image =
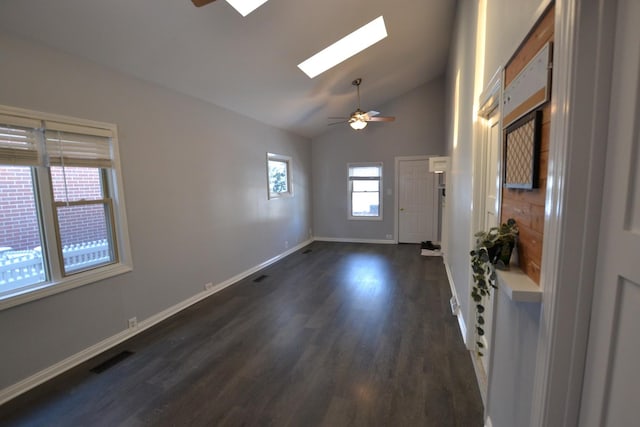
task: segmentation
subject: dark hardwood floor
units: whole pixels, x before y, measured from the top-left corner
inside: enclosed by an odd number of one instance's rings
[[[450,292],[441,258],[420,256],[418,245],[375,245],[317,242],[161,323],[104,354],[83,364],[0,407],[0,425],[51,426],[465,426],[482,426],[482,404],[470,358],[448,304]],[[123,350],[134,353],[99,374],[90,370]],[[259,275],[268,275],[262,281],[253,282]]]

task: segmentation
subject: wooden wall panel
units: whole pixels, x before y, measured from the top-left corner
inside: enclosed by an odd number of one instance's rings
[[[540,268],[542,253],[543,234],[534,231],[528,227],[520,227],[520,239],[518,254],[520,267],[534,282],[539,284],[540,276]]]
[[[544,219],[549,147],[550,143],[550,126],[551,118],[550,103],[548,102],[542,106],[542,118],[540,164],[540,178],[538,188],[532,190],[502,189],[501,221],[505,223],[508,218],[514,218],[517,222],[520,229],[520,234],[517,248],[518,252],[519,266],[534,282],[539,284],[544,225]],[[546,43],[553,40],[554,24],[554,6],[551,6],[541,18],[515,54],[507,64],[505,70],[505,88]]]

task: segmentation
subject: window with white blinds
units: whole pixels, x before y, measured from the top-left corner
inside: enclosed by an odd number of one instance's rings
[[[0,164],[9,164],[27,166],[36,166],[46,160],[49,165],[63,165],[85,167],[97,167],[108,168],[112,167],[112,149],[111,142],[113,134],[112,130],[73,125],[50,121],[41,121],[18,116],[12,116],[0,114]],[[43,136],[45,140],[44,147],[42,141]]]
[[[348,218],[354,220],[382,220],[382,163],[360,163],[358,164],[349,164],[348,167],[349,214]]]
[[[60,123],[47,121],[45,123],[46,151],[50,165],[64,166],[95,167],[110,168],[112,164],[111,144],[112,132],[101,129],[68,125]]]
[[[41,144],[39,139],[41,135],[38,128],[42,125],[40,121],[26,118],[4,115],[0,115],[0,164],[27,166],[33,166],[38,165],[41,160]]]
[[[117,145],[116,125],[100,123],[19,109],[0,105],[0,220],[0,310],[12,306],[131,270],[130,254]]]

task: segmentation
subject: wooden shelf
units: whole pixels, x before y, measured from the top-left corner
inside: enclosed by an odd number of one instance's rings
[[[511,266],[509,270],[497,270],[498,282],[498,288],[505,292],[510,299],[515,302],[529,302],[540,303],[542,300],[542,289],[526,275],[519,267]]]

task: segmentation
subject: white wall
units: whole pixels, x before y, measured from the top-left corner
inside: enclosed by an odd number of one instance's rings
[[[468,329],[467,337],[469,349],[473,348],[473,311],[470,305],[470,276],[469,255],[473,233],[477,230],[472,230],[473,153],[474,129],[473,104],[500,65],[504,65],[521,43],[548,1],[534,0],[486,0],[486,32],[485,41],[476,57],[476,43],[478,15],[483,10],[475,0],[461,0],[458,4],[454,37],[447,72],[447,136],[448,152],[451,157],[451,170],[447,177],[449,186],[444,236],[445,258],[461,308],[460,312]],[[495,427],[511,427],[528,426],[531,413],[535,364],[540,322],[540,304],[514,303],[501,291],[497,291],[494,318],[493,370],[488,380],[488,405],[486,412]]]
[[[487,0],[486,17],[486,45],[484,57],[483,86],[489,83],[490,79],[500,66],[504,66],[515,52],[551,0]]]
[[[456,292],[461,314],[468,329],[472,326],[468,315],[469,309],[470,260],[469,255],[472,233],[471,224],[473,147],[472,143],[473,129],[473,117],[475,50],[475,36],[477,5],[475,1],[467,0],[458,3],[458,9],[456,17],[454,37],[452,41],[447,74],[447,141],[448,153],[451,157],[450,170],[447,174],[447,186],[446,227],[443,232],[445,261],[449,268]]]
[[[370,123],[363,131],[354,131],[347,124],[334,126],[332,130],[312,140],[312,155],[314,236],[325,238],[337,238],[379,240],[386,240],[388,234],[395,238],[394,222],[395,162],[395,156],[432,155],[443,155],[446,151],[444,125],[444,78],[437,78],[381,106],[367,106],[368,109],[374,109],[384,115],[396,116],[396,121],[389,123]],[[384,192],[382,221],[360,221],[348,220],[347,164],[356,162],[383,162],[383,182]]]
[[[23,40],[0,34],[1,73],[0,86],[0,104],[117,124],[134,268],[133,272],[0,312],[0,390],[28,377],[127,328],[127,319],[135,316],[142,321],[203,291],[205,282],[220,283],[284,252],[286,240],[292,247],[308,239],[308,231],[311,226],[310,191],[311,150],[309,141],[221,108],[121,74],[81,59]],[[266,164],[267,151],[293,156],[294,198],[267,201]]]

